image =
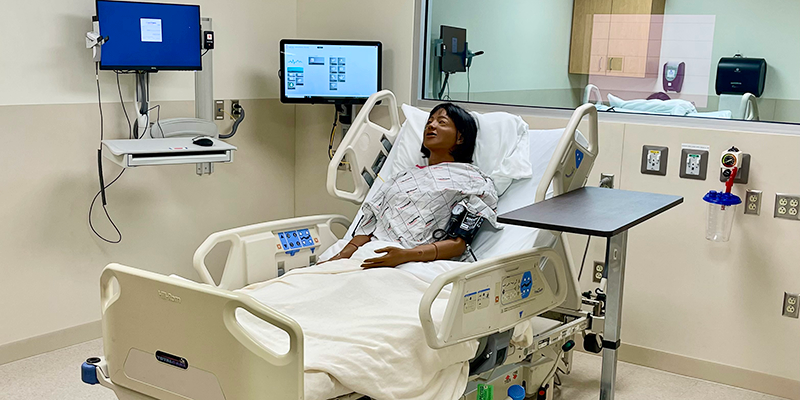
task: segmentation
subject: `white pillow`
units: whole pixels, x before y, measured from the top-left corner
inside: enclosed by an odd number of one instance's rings
[[[513,180],[532,177],[532,169],[529,157],[529,140],[528,125],[518,116],[501,112],[483,114],[472,112],[478,126],[478,132],[474,157],[474,164],[485,173],[493,178],[498,194],[503,194]],[[397,154],[391,169],[389,175],[426,163],[421,152],[423,132],[429,113],[403,103],[402,110],[406,118],[392,152]]]
[[[650,100],[633,100],[627,101],[608,93],[609,103],[611,107],[617,108],[621,111],[629,110],[673,115],[679,115],[684,116],[693,113],[697,113],[695,106],[689,101],[679,99],[665,100],[660,100],[656,99]]]

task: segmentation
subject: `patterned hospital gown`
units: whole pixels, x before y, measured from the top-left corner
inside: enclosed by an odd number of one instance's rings
[[[496,212],[498,197],[492,179],[472,164],[451,162],[425,167],[417,167],[401,172],[385,182],[374,197],[363,204],[362,209],[364,215],[354,233],[356,235],[372,235],[379,240],[396,242],[407,248],[435,242],[433,235],[436,230],[445,229],[453,206],[462,200],[471,213],[479,215],[497,228]]]

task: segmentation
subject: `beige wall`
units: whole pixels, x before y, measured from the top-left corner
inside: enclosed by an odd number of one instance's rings
[[[91,29],[91,17],[95,11],[95,2],[84,0],[50,0],[22,1],[2,0],[3,13],[0,17],[0,46],[3,50],[3,62],[0,68],[0,105],[86,103],[95,102],[94,69],[90,50],[85,49],[85,33]],[[212,17],[216,36],[216,47],[214,51],[215,77],[215,95],[219,98],[278,98],[278,42],[281,38],[294,36],[296,30],[295,21],[296,0],[233,0],[196,0],[188,3],[201,5],[201,16]],[[151,95],[157,101],[194,99],[193,73],[167,71],[153,75]],[[105,98],[110,99],[117,96],[113,73],[107,72],[101,75]],[[122,79],[126,86],[125,97],[133,96],[132,79]],[[187,3],[186,1],[160,0],[167,3]]]
[[[281,104],[277,99],[278,40],[296,35],[295,0],[225,2],[220,0],[200,0],[202,16],[212,16],[217,37],[214,75],[217,99],[239,98],[247,111],[247,119],[230,143],[239,147],[232,164],[217,165],[214,175],[197,177],[193,165],[129,169],[109,191],[109,212],[125,236],[121,244],[110,245],[93,236],[86,221],[89,204],[97,189],[96,151],[99,140],[99,117],[91,52],[84,47],[84,34],[91,28],[90,17],[94,12],[94,1],[51,0],[31,2],[4,2],[4,13],[0,20],[0,44],[4,54],[0,69],[0,118],[5,150],[0,158],[0,256],[0,358],[0,362],[73,341],[86,340],[99,335],[99,277],[103,266],[112,261],[154,271],[196,278],[190,262],[195,248],[212,232],[244,224],[294,216],[295,107]],[[161,118],[194,116],[194,76],[188,72],[161,72],[152,77],[152,103],[162,104]],[[107,140],[126,137],[128,128],[120,106],[113,72],[101,72]],[[116,235],[99,207],[95,207],[94,220],[99,231],[108,236]],[[122,76],[123,96],[132,99],[132,76]],[[105,161],[106,183],[120,168]],[[218,123],[222,132],[230,130],[229,120]],[[71,334],[52,334],[66,330]]]
[[[0,106],[0,124],[3,128],[7,149],[0,172],[3,195],[0,201],[0,275],[0,322],[0,345],[99,320],[99,275],[106,263],[115,262],[168,274],[175,273],[191,278],[197,277],[190,264],[195,248],[212,232],[255,222],[290,217],[294,212],[294,107],[281,105],[277,100],[242,101],[249,117],[229,143],[239,147],[232,164],[217,165],[213,176],[197,177],[193,165],[137,168],[127,170],[118,182],[108,190],[108,211],[123,233],[122,244],[113,245],[102,242],[92,234],[87,223],[88,207],[98,188],[95,152],[99,138],[97,106],[92,104],[22,106]],[[192,102],[164,102],[163,118],[192,113]],[[106,236],[116,237],[100,208],[95,206],[94,221],[97,229]],[[118,105],[106,104],[104,108],[109,129],[124,120]],[[121,169],[109,162],[104,162],[106,182]]]
[[[792,152],[800,146],[800,136],[751,133],[602,122],[600,154],[588,184],[597,186],[600,173],[615,173],[617,189],[681,195],[686,199],[682,205],[630,231],[624,301],[622,340],[633,347],[656,350],[652,361],[636,356],[634,361],[648,365],[661,365],[679,355],[686,359],[675,370],[735,385],[754,386],[740,380],[731,381],[717,371],[690,371],[679,368],[694,364],[689,359],[697,359],[776,377],[777,385],[754,387],[791,398],[800,395],[800,322],[780,315],[783,291],[796,292],[800,289],[800,270],[796,267],[800,256],[798,223],[772,218],[775,192],[800,193],[800,183],[789,173]],[[735,185],[734,192],[743,197],[746,188],[764,190],[761,216],[744,215],[741,208],[736,216],[731,242],[716,243],[705,240],[706,205],[701,198],[709,189],[720,190],[724,186],[714,179],[718,169],[710,164],[707,181],[679,179],[680,148],[683,143],[708,145],[714,158],[733,144],[752,155],[750,178],[748,185]],[[640,174],[642,145],[669,146],[668,175],[664,177]],[[564,119],[525,117],[533,128],[563,127]],[[603,261],[605,242],[595,237],[587,260],[588,269],[594,260]],[[574,260],[580,262],[587,238],[571,235],[570,240]],[[590,274],[585,273],[582,282],[583,290],[594,289]]]

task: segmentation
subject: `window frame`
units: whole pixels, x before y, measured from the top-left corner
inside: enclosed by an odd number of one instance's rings
[[[609,123],[637,124],[689,128],[721,130],[743,132],[800,135],[800,123],[773,121],[749,121],[661,115],[632,114],[605,112],[598,112],[599,121]],[[428,11],[433,0],[415,0],[414,45],[412,70],[411,95],[411,105],[422,108],[432,108],[442,101],[424,99],[423,94],[426,64],[425,63],[428,43],[425,42],[427,25],[432,21]],[[451,102],[467,107],[471,110],[484,112],[501,111],[532,117],[568,119],[572,115],[573,109],[538,106],[504,104],[496,103],[468,102],[457,100]]]

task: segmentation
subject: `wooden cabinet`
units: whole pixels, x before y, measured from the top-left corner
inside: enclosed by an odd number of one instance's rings
[[[653,16],[663,16],[666,0],[574,0],[572,32],[570,54],[569,73],[634,77],[644,77],[653,72],[653,66],[648,67],[648,57],[657,59],[660,48],[660,38],[661,20],[655,20]]]

